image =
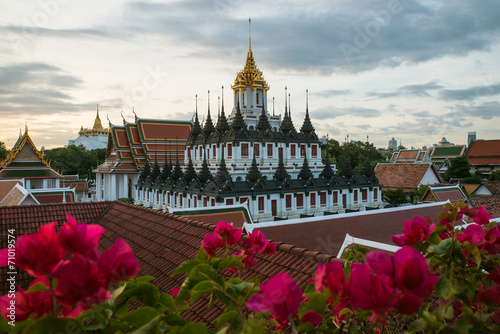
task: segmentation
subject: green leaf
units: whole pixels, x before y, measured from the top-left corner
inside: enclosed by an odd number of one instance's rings
[[[320,314],[324,314],[325,306],[330,295],[329,289],[325,289],[320,293],[315,292],[307,295],[309,301],[301,304],[299,308],[299,318],[303,317],[306,312],[313,310]]]
[[[147,282],[151,281],[155,279],[155,277],[149,275],[146,275],[139,277],[135,279],[137,283],[138,282]]]
[[[249,318],[245,323],[242,332],[244,334],[261,334],[265,333],[265,328],[264,321],[262,321],[256,318]]]
[[[460,334],[465,334],[469,333],[469,330],[473,328],[473,324],[471,324],[469,320],[465,319],[460,319],[454,323],[452,327],[454,329]]]
[[[179,274],[186,274],[188,277],[189,275],[187,274],[191,273],[192,269],[198,265],[199,263],[200,265],[200,261],[196,260],[189,260],[185,261],[173,272],[172,277]]]
[[[175,299],[175,303],[179,303],[187,299],[190,295],[190,291],[193,286],[196,285],[197,282],[187,277],[181,286],[177,296]]]
[[[187,322],[187,320],[183,318],[176,314],[172,313],[166,313],[162,318],[163,321],[168,324],[172,326],[184,326]]]
[[[110,306],[116,305],[115,304],[115,302],[118,297],[121,293],[125,290],[126,284],[122,286],[121,286],[115,290],[111,293],[111,298],[107,301]]]
[[[48,288],[45,284],[41,282],[38,282],[32,286],[28,287],[30,288],[24,293],[29,293],[42,291],[46,291]]]
[[[435,247],[436,251],[437,254],[446,259],[450,256],[452,246],[455,252],[460,249],[460,244],[456,239],[452,238],[449,238],[442,241]]]
[[[213,265],[216,270],[220,270],[232,267],[244,268],[244,266],[240,259],[230,256],[218,261]]]
[[[38,320],[33,322],[24,329],[23,334],[43,334],[75,332],[81,332],[82,329],[75,319],[67,318],[57,318],[52,315],[47,316],[43,317]]]
[[[158,315],[152,319],[147,323],[142,326],[136,330],[131,333],[133,334],[144,334],[157,333],[159,322],[161,316],[159,315]]]
[[[158,311],[151,307],[145,306],[131,312],[124,317],[123,316],[123,321],[126,322],[135,328],[139,328],[144,325],[148,323],[153,319],[158,316]]]
[[[448,299],[452,297],[458,292],[456,288],[452,285],[450,280],[444,275],[443,275],[437,283],[435,287],[440,295],[445,299]]]
[[[134,297],[149,306],[153,306],[158,302],[159,296],[158,288],[156,285],[146,282],[138,282],[136,286],[129,289],[125,289],[120,296],[124,298],[130,298]]]
[[[427,324],[424,319],[418,319],[414,321],[413,321],[408,328],[406,333],[415,333],[420,331],[424,331],[427,327]]]
[[[129,309],[129,302],[127,301],[122,305],[115,311],[115,315],[118,317],[123,317],[128,313]]]
[[[191,295],[190,300],[191,305],[195,303],[200,297],[207,293],[208,293],[212,292],[215,285],[216,284],[210,281],[206,280],[200,282],[193,287],[191,291]]]
[[[194,334],[192,333],[201,334],[207,334],[208,332],[205,324],[199,323],[193,323],[191,322],[184,326],[179,332],[181,334]]]
[[[193,268],[189,277],[193,280],[200,281],[209,279],[216,280],[218,279],[217,271],[208,264],[202,263]]]
[[[242,282],[241,283],[235,284],[231,283],[227,283],[225,284],[227,288],[233,291],[238,295],[246,294],[247,290],[254,287],[254,283]]]
[[[160,304],[168,309],[173,310],[175,310],[175,304],[173,296],[170,296],[172,295],[166,293],[162,293],[159,298],[159,300],[158,300]]]
[[[430,243],[430,244],[437,245],[441,242],[441,240],[438,233],[433,232],[426,241]]]
[[[475,261],[478,267],[480,267],[481,263],[481,255],[476,245],[468,241],[464,241],[462,244],[462,247],[468,251],[474,258]]]
[[[209,257],[207,253],[205,251],[203,247],[200,247],[200,248],[197,254],[196,259],[198,261],[202,263],[209,263],[210,258]]]
[[[216,328],[219,329],[225,324],[228,323],[231,327],[234,330],[241,326],[242,322],[238,313],[236,310],[232,310],[225,312],[219,316],[215,323]]]

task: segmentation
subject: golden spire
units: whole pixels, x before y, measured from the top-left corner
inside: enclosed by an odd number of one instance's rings
[[[251,48],[251,20],[249,17],[249,47],[246,60],[245,65],[242,71],[238,73],[234,83],[233,89],[241,87],[262,87],[266,91],[270,89],[266,81],[264,80],[262,71],[259,70],[256,65]]]
[[[96,118],[92,130],[103,130],[103,127],[101,121],[99,117],[99,112],[98,105],[97,103],[97,107]]]

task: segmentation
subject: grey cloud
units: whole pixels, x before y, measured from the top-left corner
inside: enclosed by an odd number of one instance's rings
[[[487,96],[500,95],[500,83],[494,83],[496,84],[491,84],[473,87],[465,89],[455,90],[443,90],[439,91],[439,98],[443,100],[472,100],[476,99],[480,97]]]
[[[430,112],[428,111],[422,111],[420,112],[414,112],[412,115],[416,117],[423,118],[427,118],[432,116]]]
[[[352,106],[344,108],[339,108],[331,107],[323,108],[310,112],[310,117],[314,119],[321,120],[330,119],[345,116],[357,117],[361,117],[368,118],[377,117],[381,115],[380,111],[375,109]]]
[[[419,84],[407,85],[400,87],[396,91],[390,92],[379,92],[371,91],[367,93],[367,96],[379,98],[385,98],[401,96],[414,96],[423,97],[432,96],[427,92],[430,90],[435,90],[443,88],[443,86],[439,85],[434,81],[432,81],[425,84]]]
[[[450,114],[454,117],[458,117],[463,120],[465,117],[469,117],[480,118],[485,120],[489,120],[495,117],[500,117],[500,103],[497,101],[493,101],[489,102],[484,102],[483,104],[476,106],[457,105],[452,108],[456,111]]]
[[[330,97],[342,95],[346,95],[351,93],[351,90],[323,90],[325,91],[316,92],[312,94],[317,95],[321,97],[326,97],[324,98]]]

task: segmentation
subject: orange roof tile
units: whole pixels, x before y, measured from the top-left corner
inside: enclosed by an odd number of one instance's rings
[[[379,163],[375,169],[375,174],[381,185],[383,190],[392,190],[402,188],[408,191],[416,189],[429,169],[432,170],[438,180],[439,178],[435,167],[431,164],[426,164],[420,163],[416,164],[412,163],[406,164],[391,164]]]

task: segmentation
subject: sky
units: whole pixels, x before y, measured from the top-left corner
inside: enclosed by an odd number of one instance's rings
[[[67,145],[68,139],[75,139],[80,127],[93,127],[97,103],[103,125],[116,124],[134,120],[133,108],[139,118],[188,120],[192,118],[198,94],[198,110],[201,118],[205,118],[208,102],[215,111],[224,85],[225,109],[230,109],[231,85],[244,64],[248,49],[249,17],[251,21],[252,50],[256,63],[270,87],[268,94],[268,109],[278,114],[284,114],[285,86],[290,94],[290,106],[295,127],[299,130],[305,114],[306,88],[309,92],[310,117],[318,135],[344,141],[347,135],[353,140],[368,140],[379,148],[386,148],[392,136],[406,147],[432,146],[444,137],[456,144],[466,144],[468,132],[475,131],[478,139],[500,139],[500,6],[498,0],[463,0],[445,1],[423,0],[347,0],[275,1],[215,0],[128,1],[24,0],[0,2],[0,139],[10,149],[27,123],[30,136],[38,147],[52,148]]]

